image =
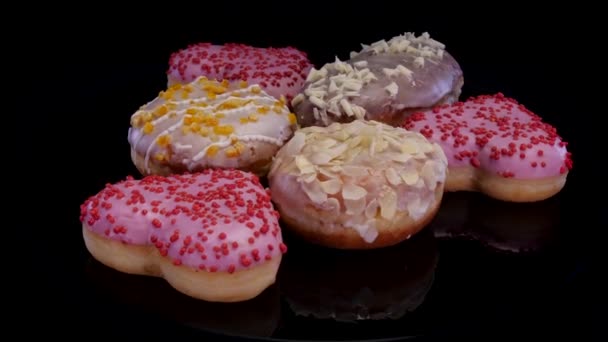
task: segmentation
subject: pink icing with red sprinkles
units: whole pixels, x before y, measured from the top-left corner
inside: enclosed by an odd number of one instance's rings
[[[149,176],[137,181],[130,177],[115,184],[107,184],[103,190],[86,200],[81,206],[81,220],[87,228],[103,237],[134,245],[154,245],[161,255],[171,259],[174,265],[185,265],[195,269],[213,272],[233,272],[255,266],[286,252],[278,222],[278,212],[274,210],[268,193],[260,183],[256,175],[237,170],[207,170],[200,173],[167,176]]]
[[[213,45],[209,43],[199,43],[187,47],[172,54],[169,61],[169,67],[167,74],[170,81],[182,83],[189,83],[201,75],[211,79],[234,81],[246,81],[250,84],[258,84],[270,95],[278,98],[282,95],[289,99],[296,95],[301,89],[312,66],[305,53],[292,47],[278,48],[261,48],[238,44]]]
[[[416,113],[407,118],[403,126],[407,130],[418,131],[428,139],[441,145],[448,158],[448,167],[455,168],[470,166],[483,169],[506,178],[527,179],[536,179],[561,175],[567,173],[572,167],[571,153],[566,150],[567,143],[557,134],[556,128],[546,123],[538,116],[516,101],[500,93],[495,95],[483,95],[450,105],[440,105],[428,111]]]

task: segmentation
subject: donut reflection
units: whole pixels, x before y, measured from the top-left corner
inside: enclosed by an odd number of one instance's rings
[[[479,193],[467,192],[445,193],[439,212],[429,227],[437,238],[461,238],[475,240],[488,247],[501,251],[517,253],[526,252],[533,252],[548,248],[556,243],[559,238],[560,198],[556,196],[543,201],[531,203],[514,203],[495,200]]]
[[[89,287],[101,294],[108,294],[121,305],[134,307],[144,312],[159,316],[193,328],[231,335],[242,335],[262,337],[269,337],[274,333],[280,318],[280,305],[279,294],[276,284],[270,287],[257,297],[249,301],[234,303],[213,303],[194,299],[176,291],[161,278],[131,275],[118,272],[105,266],[91,257],[85,268],[85,274]]]
[[[295,315],[349,322],[364,320],[397,319],[418,308],[423,302],[434,280],[434,273],[438,258],[438,252],[431,231],[423,231],[409,240],[395,246],[374,250],[353,251],[328,249],[296,241],[290,242],[290,251],[285,257],[278,276],[280,290]]]

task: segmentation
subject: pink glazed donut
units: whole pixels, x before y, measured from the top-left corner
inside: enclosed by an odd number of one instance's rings
[[[499,200],[515,202],[531,202],[543,200],[557,194],[565,184],[568,172],[572,167],[571,154],[566,150],[567,143],[558,135],[555,127],[543,122],[541,118],[513,99],[507,98],[501,93],[494,95],[484,95],[450,105],[441,105],[427,111],[416,113],[406,119],[403,128],[419,132],[431,141],[440,144],[448,158],[448,175],[445,191],[456,191],[467,190],[480,191]]]
[[[245,81],[251,84],[259,84],[265,92],[277,99],[284,96],[289,100],[300,91],[312,66],[305,53],[292,47],[278,48],[261,48],[239,44],[213,45],[209,43],[199,43],[173,53],[170,58],[167,74],[169,86],[178,83],[186,84],[191,82],[201,75],[210,79],[234,81]]]
[[[286,250],[278,223],[278,213],[273,209],[269,195],[255,175],[237,170],[208,169],[200,173],[168,176],[149,176],[137,181],[130,177],[116,184],[108,184],[102,191],[86,200],[81,207],[81,218],[85,244],[92,256],[105,265],[125,273],[163,277],[177,290],[194,298],[217,302],[237,302],[253,298],[274,283],[282,255]]]

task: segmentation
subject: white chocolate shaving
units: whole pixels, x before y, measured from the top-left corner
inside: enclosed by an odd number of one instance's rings
[[[422,68],[424,65],[424,61],[425,61],[423,57],[416,57],[414,61],[414,65],[417,67]]]
[[[362,48],[359,52],[351,53],[349,58],[353,58],[362,53],[371,53],[375,54],[388,53],[410,53],[417,56],[441,59],[445,49],[445,45],[431,38],[427,31],[418,36],[411,32],[407,32],[401,35],[391,38],[388,42],[384,40],[379,41],[369,45],[361,44]]]
[[[297,95],[292,99],[291,104],[292,106],[296,106],[302,102],[305,98],[305,95],[301,93]]]
[[[363,60],[359,61],[356,62],[352,64],[354,65],[354,66],[358,68],[363,68],[367,67],[368,64],[367,61]]]
[[[364,119],[367,113],[365,108],[360,106],[354,107],[357,103],[364,103],[368,102],[366,90],[369,84],[380,79],[374,72],[379,72],[390,79],[388,83],[384,88],[390,97],[395,97],[399,92],[399,82],[392,83],[392,79],[406,76],[411,86],[417,86],[413,71],[400,64],[392,68],[379,68],[363,58],[351,60],[361,54],[365,57],[372,55],[397,54],[403,63],[416,70],[425,67],[426,62],[437,64],[444,56],[445,45],[433,39],[425,32],[418,36],[411,32],[407,32],[402,35],[395,36],[389,40],[379,40],[369,45],[361,44],[362,49],[358,52],[350,52],[351,62],[345,62],[336,57],[334,62],[326,64],[318,70],[313,68],[307,78],[307,85],[303,93],[312,109],[315,122],[325,125],[334,121],[341,121],[334,118]],[[301,104],[303,100],[299,98],[291,102],[294,106]],[[315,107],[319,113],[314,113]],[[312,111],[308,107],[307,112]]]
[[[396,95],[399,89],[398,85],[394,82],[392,82],[387,86],[383,88],[388,92],[388,93],[391,97]]]

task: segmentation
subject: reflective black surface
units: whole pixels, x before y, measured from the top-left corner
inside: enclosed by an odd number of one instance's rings
[[[71,16],[62,29],[56,16],[33,40],[23,39],[21,50],[32,58],[25,68],[12,68],[20,74],[6,82],[23,81],[5,99],[23,109],[17,113],[19,137],[9,145],[28,166],[18,168],[28,179],[18,197],[6,197],[20,212],[15,226],[19,240],[3,239],[4,245],[16,247],[19,252],[8,255],[9,264],[18,266],[17,278],[4,274],[21,290],[8,298],[17,303],[14,314],[22,335],[45,333],[46,338],[60,337],[121,339],[219,340],[223,336],[301,340],[357,340],[427,336],[445,338],[483,336],[487,341],[505,337],[520,341],[526,337],[570,336],[576,340],[603,340],[605,290],[598,276],[604,271],[606,208],[602,150],[606,145],[593,133],[604,111],[598,108],[604,96],[592,95],[602,57],[595,56],[598,41],[575,20],[599,24],[569,5],[552,14],[509,5],[483,13],[433,7],[413,10],[411,1],[397,5],[376,1],[360,6],[302,3],[287,11],[284,3],[263,6],[256,2],[239,5],[227,2],[220,8],[209,3],[202,12],[164,8],[161,16],[134,15],[119,21],[116,9],[96,20],[90,15]],[[513,204],[494,201],[479,194],[462,193],[446,194],[441,209],[431,225],[407,242],[385,250],[362,252],[340,252],[309,246],[284,232],[289,247],[276,284],[251,302],[225,305],[200,302],[177,293],[161,279],[124,275],[93,261],[83,245],[78,217],[80,203],[109,183],[137,173],[130,160],[126,136],[131,114],[165,87],[169,53],[196,41],[239,42],[263,46],[293,45],[306,51],[317,67],[337,56],[343,59],[361,43],[368,43],[406,31],[429,32],[444,43],[463,68],[465,80],[462,97],[500,91],[521,101],[559,129],[573,155],[574,168],[562,193],[541,203]],[[23,268],[19,258],[24,256],[30,262]],[[7,159],[7,166],[21,166]]]
[[[437,334],[457,335],[473,331],[482,332],[509,326],[518,329],[530,323],[530,313],[545,313],[547,303],[559,298],[558,292],[571,281],[581,265],[574,251],[567,252],[567,233],[559,223],[560,196],[534,204],[516,204],[494,201],[475,193],[448,193],[436,218],[426,229],[409,240],[393,247],[371,251],[339,251],[310,245],[285,232],[285,237],[290,248],[281,266],[276,284],[251,301],[234,304],[205,303],[179,294],[161,279],[127,275],[111,270],[89,257],[84,266],[84,285],[88,290],[88,297],[103,302],[107,309],[129,308],[143,317],[150,316],[202,331],[210,331],[226,335],[297,340],[369,339],[426,336]]]

